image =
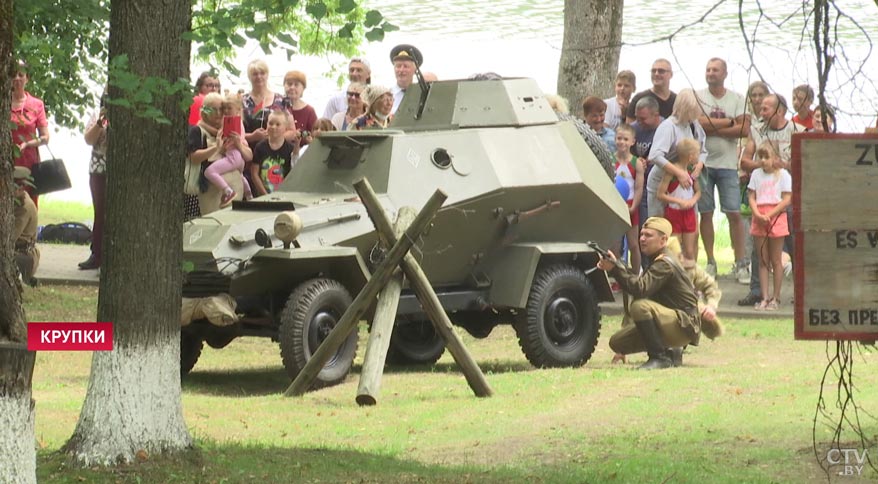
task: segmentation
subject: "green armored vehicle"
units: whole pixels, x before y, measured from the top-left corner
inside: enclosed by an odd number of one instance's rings
[[[238,336],[263,336],[278,341],[284,366],[291,377],[295,377],[359,291],[382,256],[372,224],[351,185],[366,176],[392,219],[402,205],[419,209],[438,187],[449,198],[414,251],[452,321],[477,338],[487,337],[497,324],[513,324],[526,359],[538,367],[582,366],[592,355],[600,332],[599,302],[613,300],[605,273],[593,270],[598,256],[585,242],[594,241],[606,246],[619,239],[629,227],[628,210],[613,183],[572,122],[559,120],[532,79],[456,80],[425,83],[421,79],[409,88],[389,129],[352,132],[325,132],[315,140],[277,191],[184,224],[184,259],[189,268],[183,287],[184,302],[225,306],[225,317],[208,320],[198,311],[185,311],[182,332],[182,372],[188,372],[196,362],[204,343],[220,349]],[[433,363],[443,354],[443,344],[412,293],[403,290],[387,363]],[[319,385],[329,385],[345,379],[356,352],[357,334],[352,335],[319,375]]]

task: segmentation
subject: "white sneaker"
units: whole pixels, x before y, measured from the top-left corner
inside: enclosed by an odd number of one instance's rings
[[[735,276],[738,283],[745,285],[749,285],[751,281],[751,277],[750,268],[748,264],[738,263],[735,269]]]
[[[717,274],[717,267],[715,262],[708,261],[705,267],[705,272],[707,272],[711,277],[716,278]]]

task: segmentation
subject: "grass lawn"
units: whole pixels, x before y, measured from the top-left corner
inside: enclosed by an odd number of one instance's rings
[[[94,217],[92,205],[84,203],[48,199],[45,197],[41,197],[39,205],[39,224],[44,226],[50,224],[55,224],[63,222],[76,222],[92,224]]]
[[[34,379],[39,479],[43,482],[663,482],[827,482],[812,450],[812,423],[821,377],[827,360],[825,343],[793,341],[791,321],[728,320],[726,336],[688,349],[684,368],[654,372],[633,371],[645,357],[636,355],[625,365],[612,365],[607,340],[619,324],[618,318],[605,317],[600,346],[584,368],[539,370],[531,367],[519,350],[513,330],[500,326],[486,339],[463,338],[496,392],[493,398],[475,399],[447,352],[436,366],[386,370],[377,407],[358,407],[354,401],[366,338],[364,328],[354,371],[344,384],[293,399],[280,396],[290,382],[281,365],[277,345],[266,339],[242,338],[220,351],[207,348],[192,373],[183,382],[183,410],[197,449],[176,457],[151,456],[143,462],[113,469],[71,469],[56,451],[73,432],[88,383],[90,353],[38,353]],[[94,320],[96,288],[46,287],[25,291],[28,320]],[[874,414],[878,405],[878,373],[866,370],[878,357],[874,352],[856,356],[857,403]],[[861,414],[863,431],[874,443],[878,422]],[[829,441],[829,427],[822,420],[816,433],[820,443]],[[866,475],[873,480],[878,476],[867,468]],[[829,446],[820,444],[822,457]]]

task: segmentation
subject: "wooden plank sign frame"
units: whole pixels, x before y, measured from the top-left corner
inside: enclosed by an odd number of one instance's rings
[[[803,133],[792,135],[793,214],[794,252],[795,338],[803,340],[847,340],[878,341],[878,134],[847,134]]]

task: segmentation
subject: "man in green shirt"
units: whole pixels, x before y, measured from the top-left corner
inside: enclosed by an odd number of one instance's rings
[[[650,263],[646,271],[639,275],[622,265],[611,252],[598,261],[597,268],[608,272],[633,299],[629,307],[629,314],[635,325],[625,326],[610,338],[610,347],[614,352],[625,355],[646,350],[649,359],[639,369],[661,369],[673,366],[671,348],[680,348],[689,344],[697,345],[701,331],[698,302],[692,282],[676,258],[667,247],[672,231],[671,223],[661,217],[650,217],[644,224],[639,240],[642,255]]]

